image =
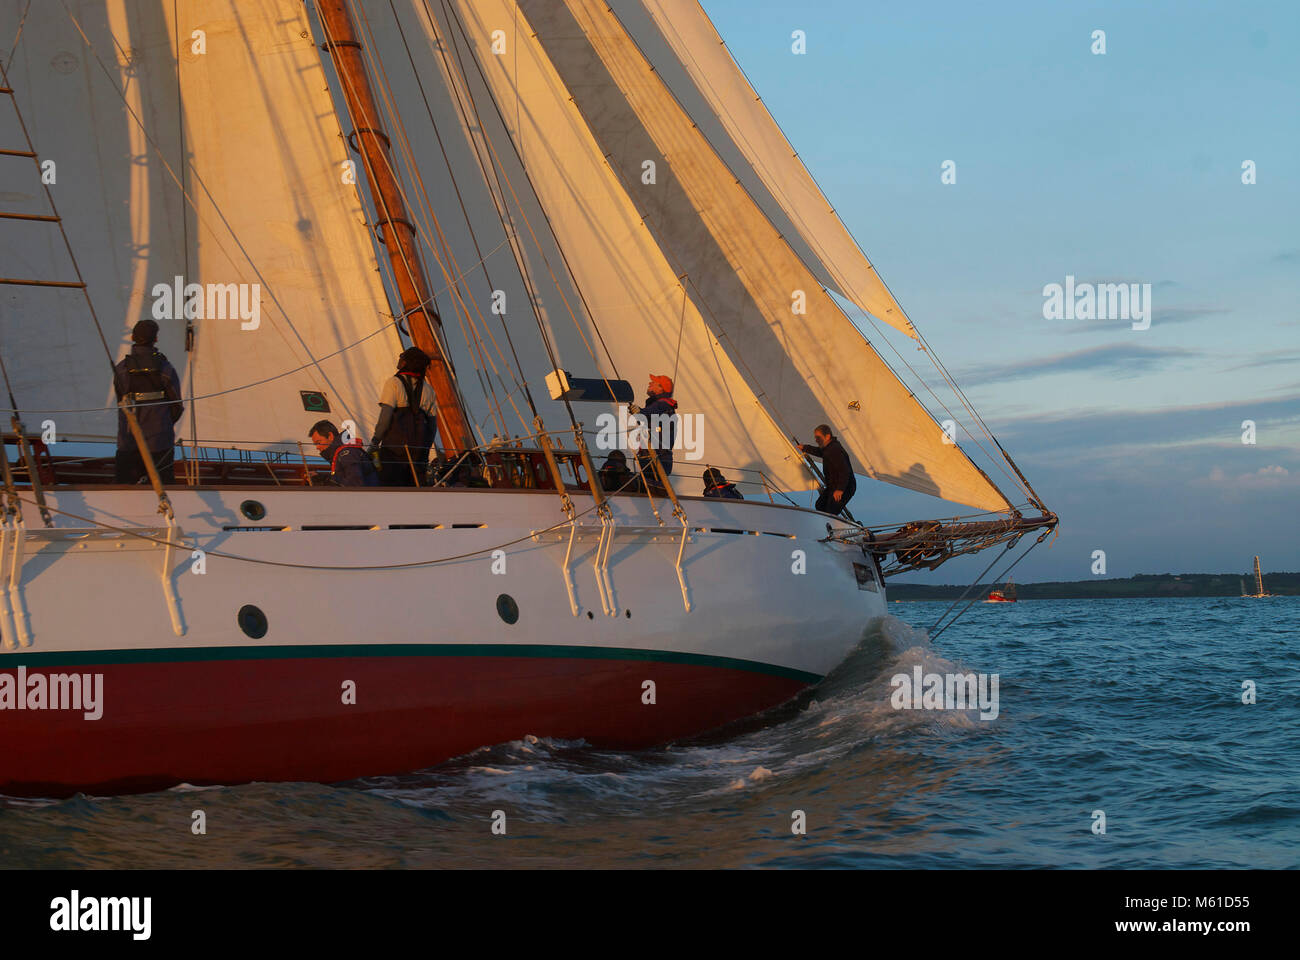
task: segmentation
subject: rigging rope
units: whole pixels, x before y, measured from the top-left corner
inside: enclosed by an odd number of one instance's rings
[[[687,293],[685,285],[682,281],[686,279],[684,274],[678,281],[682,291],[682,304],[679,319],[679,327],[675,352],[673,370],[673,383],[677,381],[681,347],[686,319]]]
[[[433,309],[433,321],[427,324],[429,334],[438,345],[449,376],[451,387],[462,412],[469,410],[459,383],[437,309],[431,293],[419,306],[407,311]],[[392,212],[379,209],[383,198],[375,183],[376,172],[366,151],[362,150],[358,139],[357,149],[361,156],[367,172],[367,182],[376,214],[375,223],[383,222],[392,230]],[[411,286],[416,291],[427,285],[418,264],[412,264],[404,248],[398,243],[397,249]],[[411,207],[400,178],[385,151],[381,151],[381,156],[404,206]],[[371,119],[363,118],[359,121],[352,111],[351,98],[344,96],[344,105],[354,132],[371,126]],[[335,49],[337,45],[324,18],[320,17],[317,9],[317,18],[329,50]],[[359,95],[347,76],[334,68],[340,85],[352,93],[352,97],[359,99]],[[418,228],[413,223],[411,227],[418,246],[419,235]],[[382,271],[387,257],[381,255],[378,259]],[[381,120],[377,115],[372,122],[377,125]],[[344,13],[351,17],[350,12],[345,9]],[[466,422],[468,426],[469,418],[466,412]],[[390,242],[397,242],[394,236]],[[394,287],[397,282],[394,273]]]
[[[558,355],[541,314],[541,301],[527,264],[522,241],[500,185],[503,178],[518,211],[562,301],[598,369],[599,365],[556,274],[539,240],[506,172],[483,122],[471,90],[468,73],[465,69],[459,46],[453,33],[452,44],[463,85],[460,94],[468,103],[477,123],[476,127],[470,126],[459,96],[456,101],[467,131],[477,130],[491,157],[491,162],[485,162],[479,152],[477,141],[471,136],[480,170],[485,174],[489,173],[497,185],[494,193],[489,182],[489,191],[493,194],[494,206],[503,230],[511,241],[512,250],[533,311],[539,334],[553,370],[560,370]],[[562,248],[557,241],[556,246],[569,271],[569,276],[590,317],[591,313]],[[448,7],[447,0],[443,0],[443,10],[450,25],[459,26],[463,37],[466,29],[458,16]],[[562,397],[562,403],[575,431],[580,427],[570,401],[567,397]],[[524,175],[536,194],[536,190],[516,146],[516,154],[524,171]],[[428,2],[424,0],[425,11],[431,25],[436,26]],[[495,98],[488,95],[504,127],[505,122]],[[486,86],[487,80],[472,53],[470,58],[478,67],[480,78]],[[450,70],[445,52],[442,57],[450,77],[457,75]],[[606,354],[618,378],[617,367],[606,349]],[[542,213],[554,237],[554,230],[543,208]],[[612,396],[613,392],[608,379],[604,378]],[[468,38],[464,37],[466,44],[470,46]]]
[[[28,14],[31,8],[32,0],[27,0],[26,4],[20,17],[15,36],[8,55],[4,62],[7,64],[12,64],[13,58],[17,50]]]
[[[600,365],[594,349],[584,330],[534,229],[525,209],[485,128],[473,97],[469,91],[467,79],[465,94],[472,108],[484,141],[491,155],[493,163],[489,165],[499,190],[502,177],[519,213],[580,338],[598,370]],[[540,212],[550,231],[571,282],[605,354],[616,379],[621,379],[620,373],[583,291],[562,246],[558,241],[553,224],[544,206],[539,202]],[[449,5],[448,0],[442,0],[442,5],[449,22],[458,28],[466,46],[473,47],[462,19]],[[523,154],[515,140],[507,135],[507,139],[513,149],[525,177],[536,198],[540,196],[524,161]],[[475,55],[471,54],[469,59],[474,64],[480,79],[490,92],[491,87],[482,66]],[[452,44],[462,75],[468,78],[459,45],[453,33]],[[490,95],[489,99],[503,128],[510,131],[497,99]],[[612,390],[609,380],[601,375],[607,387]],[[523,133],[516,127],[517,136]],[[427,11],[428,0],[423,0]]]
[[[481,256],[481,250],[478,238],[473,228],[464,197],[454,173],[444,140],[433,116],[432,107],[408,42],[393,0],[389,0],[389,6],[398,29],[415,79],[448,173],[448,178],[454,189],[475,252]],[[521,386],[530,411],[535,418],[538,413],[506,321],[505,311],[499,314],[501,325],[514,362],[514,367],[510,369],[517,386]],[[484,275],[489,287],[493,287],[491,277],[485,265]],[[500,348],[493,337],[493,343],[500,354]]]
[[[1016,560],[1003,570],[994,578],[994,582],[999,582],[1038,545],[1046,538],[1051,531],[1045,529],[1036,539]],[[934,631],[949,613],[983,578],[988,571],[998,560],[1002,559],[1002,555],[997,555],[975,582],[970,585],[967,589],[935,622],[929,630]],[[929,640],[933,641],[962,616],[978,599],[977,593],[957,615],[936,632],[930,632]],[[1007,545],[1006,552],[1014,548],[1015,540]]]
[[[177,127],[181,157],[187,156],[181,76],[181,57],[176,57],[176,70]],[[189,219],[186,208],[182,207],[182,245],[184,252],[184,275],[188,278],[191,274]],[[189,421],[191,449],[196,449],[198,444],[197,405],[191,402],[186,409]],[[186,353],[196,352],[197,342],[197,333],[193,319],[186,318]],[[176,50],[181,50],[179,0],[173,0],[172,13],[174,24],[174,45]],[[187,361],[186,372],[189,394],[193,397],[196,363]],[[187,471],[186,478],[189,485],[197,485],[197,472]],[[182,184],[186,180],[187,168],[181,165]]]
[[[361,45],[361,53],[375,82],[389,126],[396,135],[398,153],[414,176],[421,195],[420,203],[413,203],[393,161],[383,154],[385,164],[391,172],[394,183],[411,217],[415,244],[422,247],[437,265],[446,281],[458,267],[428,198],[422,175],[415,161],[403,121],[394,104],[385,66],[375,53],[375,43],[368,19],[363,8],[353,4],[350,9],[360,15],[365,30],[370,36],[369,43]],[[496,416],[500,434],[508,433],[495,388],[491,381],[491,373],[499,374],[483,346],[482,340],[465,304],[459,285],[449,285],[453,309],[489,412],[488,417]],[[445,324],[441,321],[445,312],[434,303],[433,308],[442,332],[439,341],[446,342]],[[442,250],[442,256],[428,237],[435,234]],[[479,433],[483,433],[482,423],[475,423]],[[468,416],[468,404],[461,404]]]
[[[378,54],[378,45],[365,8],[358,7],[363,26],[369,38],[369,43],[362,52],[377,69],[379,87],[391,128],[396,132],[401,154],[415,181],[420,202],[418,208],[426,217],[438,242],[442,256],[430,246],[430,252],[445,276],[459,271],[455,251],[443,230],[430,198],[420,166],[417,162],[404,121],[399,111],[385,64]],[[481,385],[498,422],[500,436],[507,438],[510,434],[492,378],[493,375],[506,393],[506,399],[526,429],[526,422],[514,402],[513,391],[507,390],[505,380],[484,341],[484,335],[505,362],[505,357],[495,339],[472,290],[462,291],[459,284],[451,289],[454,304],[459,306],[457,317],[468,345],[472,335],[473,345],[482,363],[476,363]],[[390,0],[389,8],[402,41],[435,136],[446,161],[446,151],[419,74],[415,67],[405,33],[394,3]],[[459,186],[448,162],[448,178],[458,198],[462,212],[467,216]],[[516,388],[523,387],[508,363]],[[471,231],[475,252],[481,255],[479,246]],[[490,286],[492,280],[485,264],[484,276]],[[473,312],[466,305],[467,296]]]
[[[434,229],[430,230],[427,225],[424,231],[425,234],[433,233],[437,233],[439,239],[442,243],[443,248],[452,259],[452,264],[454,264],[454,254],[451,254],[450,243],[447,243],[445,235],[442,234],[441,226],[438,226],[437,217],[433,211],[432,203],[429,203],[428,194],[419,167],[415,162],[415,158],[409,149],[409,140],[406,134],[406,129],[391,97],[391,91],[389,86],[386,86],[387,80],[387,72],[381,61],[371,53],[369,48],[362,47],[363,57],[378,66],[378,73],[382,73],[383,81],[381,84],[381,90],[387,111],[394,119],[395,125],[394,129],[399,132],[400,148],[407,153],[409,157],[408,162],[408,167],[412,169],[424,197],[424,203],[420,204],[412,203],[407,194],[393,165],[386,155],[382,157],[393,176],[395,184],[406,205],[414,211],[427,212],[429,219],[433,221]],[[491,363],[490,356],[487,356],[481,341],[480,335],[476,326],[473,322],[473,317],[469,314],[468,310],[464,310],[464,301],[460,294],[459,286],[448,284],[448,289],[451,289],[453,295],[455,300],[459,300],[464,312],[458,312],[458,320],[465,335],[465,342],[467,342],[467,346],[477,347],[479,355],[490,363],[494,373],[497,373],[498,380],[502,379],[495,367],[495,363]],[[490,381],[484,382],[484,370],[476,364],[480,373],[480,384],[484,387],[485,395],[490,392],[493,397],[493,402],[497,411],[499,424],[502,431],[507,437],[509,433],[503,418],[499,413],[499,402],[495,401],[495,388],[491,388]],[[417,245],[422,242],[433,257],[446,276],[447,272],[446,266],[426,237],[422,235],[419,229],[415,229],[415,237]],[[369,25],[369,18],[365,15],[364,10],[361,10],[361,19],[365,23],[365,27],[369,32],[372,43],[370,43],[370,48],[376,46],[373,41],[373,31]],[[504,355],[495,341],[495,337],[491,337],[490,329],[484,320],[484,328],[495,348],[504,360]],[[441,331],[441,326],[440,324],[437,334],[439,342],[443,342],[443,349],[447,350]],[[474,331],[472,339],[465,327],[467,320],[469,325]],[[507,392],[507,400],[513,407],[513,392]],[[524,419],[516,406],[515,411],[521,422],[524,423]],[[474,307],[478,310],[477,302],[471,297]],[[399,31],[403,29],[398,19],[397,24]],[[524,386],[519,384],[516,376],[516,386]],[[416,73],[417,82],[419,82],[419,73]],[[403,250],[403,261],[407,259]],[[403,43],[406,39],[403,32]],[[437,129],[434,129],[434,133],[437,134]],[[356,5],[351,5],[354,10]],[[355,118],[352,119],[355,126]],[[439,137],[439,143],[441,143],[441,137]],[[434,313],[438,309],[434,307]],[[422,82],[421,84],[421,95],[422,93]],[[476,250],[478,250],[477,242],[476,244]],[[459,384],[458,386],[458,396],[459,394]],[[432,118],[432,112],[429,117]]]

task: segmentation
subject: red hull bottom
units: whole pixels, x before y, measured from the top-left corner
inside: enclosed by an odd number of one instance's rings
[[[184,782],[201,785],[272,781],[328,782],[422,769],[481,747],[534,735],[586,741],[596,747],[638,749],[696,734],[781,703],[808,686],[808,680],[715,664],[542,656],[381,656],[50,665],[28,666],[27,673],[103,674],[102,718],[89,721],[80,710],[0,709],[0,793],[21,796],[64,796],[77,792],[105,794],[152,791]],[[654,680],[654,704],[643,703],[646,680]],[[355,703],[344,703],[349,682],[355,687]]]

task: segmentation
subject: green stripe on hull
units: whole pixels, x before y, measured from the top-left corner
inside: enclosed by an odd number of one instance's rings
[[[438,657],[519,657],[606,660],[633,660],[675,663],[739,670],[790,679],[812,685],[823,679],[817,674],[743,659],[669,651],[581,646],[488,644],[326,644],[322,645],[289,645],[246,647],[209,647],[178,649],[123,649],[90,651],[12,652],[0,658],[0,671],[21,666],[32,667],[77,665],[222,661],[243,660],[421,656]]]

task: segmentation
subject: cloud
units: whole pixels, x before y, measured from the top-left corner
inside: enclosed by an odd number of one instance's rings
[[[993,424],[995,434],[1016,457],[1068,453],[1071,457],[1093,454],[1132,457],[1134,448],[1145,447],[1161,458],[1169,456],[1170,445],[1221,445],[1219,460],[1223,460],[1223,450],[1245,453],[1271,451],[1270,458],[1275,461],[1281,451],[1295,452],[1287,435],[1300,420],[1300,393],[1281,397],[1249,399],[1231,402],[1144,409],[1081,411],[1074,415],[1047,414],[1013,419],[1000,426]],[[1241,423],[1245,420],[1254,420],[1257,426],[1257,446],[1241,444]]]
[[[1222,469],[1218,467],[1212,468],[1209,480],[1215,482],[1226,481],[1239,484],[1246,484],[1255,486],[1283,484],[1294,478],[1286,468],[1279,465],[1269,465],[1251,473],[1241,474],[1233,478],[1228,478]]]
[[[1159,348],[1122,344],[1115,344],[1025,360],[1007,364],[998,364],[969,368],[961,373],[958,379],[973,386],[1001,382],[1023,380],[1046,375],[1075,373],[1085,371],[1108,371],[1120,378],[1131,378],[1177,358],[1199,355],[1200,351],[1174,347]]]
[[[1225,498],[1236,501],[1249,497],[1254,498],[1266,493],[1279,492],[1300,486],[1300,472],[1295,473],[1280,465],[1273,464],[1260,468],[1256,471],[1231,475],[1218,465],[1211,468],[1208,476],[1191,481],[1197,486],[1206,487],[1219,491]]]
[[[1283,350],[1277,350],[1264,353],[1257,358],[1226,369],[1233,370],[1269,366],[1300,365],[1300,354]]]
[[[1190,322],[1228,313],[1228,309],[1202,306],[1162,308],[1153,305],[1151,324],[1153,328],[1166,325]],[[1114,329],[1131,330],[1132,321],[1110,318],[1078,321],[1062,329],[1067,333],[1086,333]]]

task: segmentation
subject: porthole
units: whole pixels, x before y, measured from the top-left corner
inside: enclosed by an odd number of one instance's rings
[[[592,611],[587,611],[587,616],[589,620],[594,619],[594,615]]]
[[[266,516],[266,510],[264,506],[261,502],[252,499],[243,501],[240,505],[240,510],[243,516],[249,520],[254,521],[258,521],[262,519]]]
[[[262,639],[268,631],[268,622],[266,616],[261,609],[253,605],[245,605],[238,610],[237,621],[242,631],[249,637],[253,639]]]
[[[499,615],[504,622],[508,624],[515,624],[519,618],[519,609],[516,601],[509,594],[500,594],[496,601],[496,608]]]
[[[625,617],[629,619],[631,618],[631,614],[630,609],[626,609],[625,612]]]

